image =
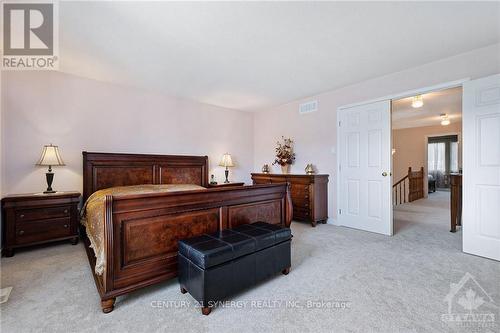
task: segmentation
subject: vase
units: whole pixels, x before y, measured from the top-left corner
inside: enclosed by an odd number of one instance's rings
[[[281,166],[282,174],[288,174],[289,172],[290,165],[288,164],[284,165]]]

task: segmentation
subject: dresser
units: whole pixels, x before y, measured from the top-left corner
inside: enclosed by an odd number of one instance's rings
[[[8,257],[13,256],[15,248],[55,241],[66,240],[71,240],[71,243],[75,245],[78,241],[78,206],[80,195],[78,192],[57,192],[53,194],[28,194],[8,196],[2,199],[3,243],[3,253]]]
[[[326,223],[328,216],[328,175],[317,174],[317,175],[281,174],[251,173],[253,184],[258,184],[279,183],[288,182],[290,185],[293,208],[293,220],[310,222],[313,227],[318,223]]]
[[[451,227],[450,232],[456,232],[456,225],[461,226],[462,214],[462,174],[451,174],[450,177],[451,188],[450,193],[450,197]]]

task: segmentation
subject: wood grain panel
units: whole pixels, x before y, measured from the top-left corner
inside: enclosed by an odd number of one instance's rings
[[[94,177],[93,190],[95,191],[111,187],[118,186],[140,185],[145,184],[154,184],[154,166],[148,165],[144,166],[97,166],[93,168]]]
[[[282,220],[281,200],[273,200],[275,201],[261,202],[241,205],[231,206],[228,207],[228,212],[230,228],[238,225],[262,221],[273,224],[280,224]]]
[[[160,166],[160,184],[202,184],[203,180],[203,167],[199,166],[190,167],[188,166],[184,167],[180,166]]]
[[[175,257],[177,254],[177,244],[178,240],[188,238],[205,233],[211,233],[216,232],[219,228],[219,209],[208,209],[196,212],[189,212],[178,214],[170,214],[146,218],[131,219],[123,222],[123,240],[122,244],[126,245],[123,250],[123,269],[128,265],[158,257]]]
[[[169,183],[176,184],[182,183],[187,184],[194,184],[206,187],[208,186],[208,156],[159,155],[107,153],[83,152],[83,198],[84,202],[93,192],[102,189],[117,186],[152,184],[165,184]]]

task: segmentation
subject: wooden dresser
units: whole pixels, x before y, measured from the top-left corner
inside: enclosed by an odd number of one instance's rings
[[[310,175],[288,174],[275,174],[253,173],[251,175],[254,184],[279,183],[287,182],[290,183],[293,208],[293,219],[296,220],[310,222],[314,228],[317,223],[326,223],[328,216],[328,196],[327,198],[328,175]]]
[[[456,232],[456,225],[461,226],[462,214],[462,174],[451,174],[450,177],[451,189],[450,193],[451,199],[450,197],[451,225],[450,232]]]
[[[77,244],[78,240],[78,206],[80,193],[76,192],[57,192],[53,194],[34,194],[16,195],[8,196],[2,199],[3,227],[3,235],[4,239],[3,246],[3,253],[8,257],[13,256],[15,248],[37,244],[68,239],[73,244]]]

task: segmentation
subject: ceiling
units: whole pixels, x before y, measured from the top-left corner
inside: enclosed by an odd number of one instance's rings
[[[392,101],[392,128],[395,129],[430,126],[440,126],[441,118],[440,114],[447,114],[451,123],[461,122],[462,116],[462,87],[453,88],[429,93],[422,95],[423,99],[423,106],[419,108],[412,108],[412,97]]]
[[[500,2],[457,2],[180,2],[72,2],[60,1],[60,71],[85,77],[157,91],[169,95],[228,108],[250,111],[259,110],[416,66],[500,42]]]

